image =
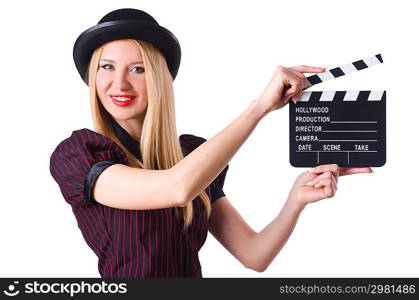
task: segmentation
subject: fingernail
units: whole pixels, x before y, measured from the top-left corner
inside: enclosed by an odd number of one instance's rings
[[[319,183],[318,183],[313,187],[316,188],[319,186]]]
[[[313,183],[313,181],[310,181],[305,184],[307,185],[312,185]]]

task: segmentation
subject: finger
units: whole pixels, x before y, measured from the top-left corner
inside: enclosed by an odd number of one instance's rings
[[[335,195],[335,191],[333,187],[333,185],[327,185],[323,187],[323,192],[325,196],[325,198],[331,198]]]
[[[323,173],[329,171],[331,171],[337,179],[337,177],[339,177],[341,168],[336,164],[328,164],[326,165],[320,165],[310,170],[310,172],[315,173]]]
[[[333,197],[334,194],[333,183],[331,179],[322,179],[321,181],[314,186],[314,188],[318,189],[322,189],[324,193],[325,198],[328,198]]]
[[[295,88],[290,88],[289,91],[284,94],[283,99],[286,103],[287,102],[290,100],[294,100],[294,97],[299,93],[295,90],[299,89],[297,87]]]
[[[293,73],[288,80],[290,81],[290,88],[288,88],[284,94],[284,99],[287,100],[288,100],[295,97],[296,96],[302,91],[303,85],[303,80],[302,80],[295,75]]]
[[[295,103],[299,101],[300,101],[302,95],[302,91],[301,91],[293,97],[292,98],[291,100]]]
[[[298,72],[303,73],[320,73],[325,71],[327,69],[323,67],[316,67],[304,65],[298,65],[300,66],[295,66],[290,68],[293,69]]]
[[[305,78],[304,74],[292,68],[289,68],[290,73],[291,72],[300,79],[304,81],[306,77]]]
[[[373,173],[373,171],[371,168],[367,167],[365,168],[340,168],[339,172],[339,176],[342,176],[355,174],[364,173]]]
[[[309,194],[308,192],[306,197],[307,203],[312,203],[326,198],[327,196],[327,195],[323,188],[315,189],[317,188],[311,188]]]
[[[301,97],[304,86],[304,85],[306,78],[302,73],[290,69],[289,71],[294,74],[298,81],[299,81],[299,85],[295,92],[293,93],[289,99],[295,103],[299,101]]]
[[[333,184],[333,180],[330,178],[322,178],[324,179],[320,179],[314,186],[314,188],[317,188],[328,185],[332,185]]]
[[[332,175],[331,177],[332,172],[328,171],[326,172],[321,174],[315,177],[309,182],[308,181],[307,185],[314,185],[322,179],[333,177]]]
[[[308,170],[298,176],[297,180],[298,180],[299,185],[303,186],[308,184],[309,183],[313,184],[312,183],[312,180],[318,176],[317,174],[312,173]]]
[[[335,195],[337,190],[337,186],[333,184],[331,186],[331,197],[333,197]]]
[[[287,95],[292,92],[294,92],[295,93],[299,88],[303,88],[302,87],[304,80],[300,79],[297,75],[292,72],[290,72],[286,75],[288,75],[286,79],[288,84],[287,83],[287,88],[288,88],[286,92],[288,93]]]
[[[332,180],[332,185],[334,193],[335,194],[338,188],[338,185],[336,180]]]
[[[317,184],[320,180],[325,179],[332,179],[336,184],[337,182],[336,178],[331,171],[328,171],[314,178],[311,182],[307,183],[307,185],[313,185]]]

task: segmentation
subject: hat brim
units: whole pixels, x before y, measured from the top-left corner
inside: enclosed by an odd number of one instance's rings
[[[96,48],[110,41],[129,38],[146,41],[152,44],[160,50],[165,57],[168,68],[174,81],[177,74],[180,63],[181,55],[180,45],[176,37],[170,31],[163,27],[149,22],[134,20],[123,20],[121,21],[111,21],[98,24],[84,31],[77,39],[74,45],[73,52],[73,58],[77,69],[83,81],[87,84],[86,72],[92,55]]]

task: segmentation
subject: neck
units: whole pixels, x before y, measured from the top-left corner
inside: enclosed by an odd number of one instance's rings
[[[140,141],[142,128],[143,124],[143,118],[141,119],[133,119],[123,120],[115,119],[116,122],[128,132],[130,136],[138,142]]]

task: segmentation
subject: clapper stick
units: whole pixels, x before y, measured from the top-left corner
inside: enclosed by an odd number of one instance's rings
[[[381,54],[377,54],[377,55],[364,59],[353,62],[349,64],[343,66],[325,70],[325,72],[317,74],[307,77],[304,84],[303,89],[304,90],[314,85],[333,79],[352,73],[358,71],[365,69],[378,64],[383,63]]]
[[[364,91],[356,90],[354,91],[303,91],[298,102],[291,102],[289,107],[290,117],[290,164],[296,167],[311,167],[321,164],[330,164],[335,163],[343,167],[378,167],[384,165],[386,160],[386,90],[370,90]],[[371,57],[353,62],[349,64],[307,77],[302,90],[325,81],[333,79],[383,63],[382,55],[378,54]]]
[[[374,66],[375,65],[383,63],[383,60],[381,54],[377,54],[377,55],[353,62],[349,64],[331,69],[327,69],[325,72],[313,75],[306,78],[303,86],[303,90],[307,89],[317,84],[333,79]],[[331,101],[335,100],[352,101],[364,100],[373,101],[380,101],[386,96],[384,90],[377,91],[306,91],[301,93],[300,101]]]

